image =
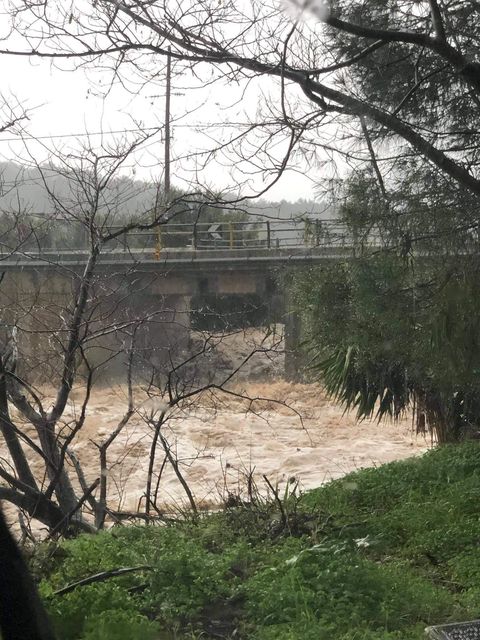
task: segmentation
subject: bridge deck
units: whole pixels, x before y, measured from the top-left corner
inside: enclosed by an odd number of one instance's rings
[[[187,269],[193,267],[202,267],[210,269],[236,269],[278,265],[315,263],[327,260],[349,258],[355,254],[352,246],[333,246],[309,247],[272,248],[200,250],[186,249],[165,249],[158,252],[152,249],[135,249],[127,250],[115,249],[103,252],[100,257],[100,265],[132,265],[136,264],[147,265],[158,268],[164,266],[177,269]],[[55,265],[75,267],[85,265],[89,255],[86,251],[64,251],[49,250],[40,252],[13,252],[9,254],[0,255],[0,271],[22,268],[50,268]]]

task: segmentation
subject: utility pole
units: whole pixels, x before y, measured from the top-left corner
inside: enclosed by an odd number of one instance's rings
[[[164,206],[167,208],[170,196],[170,143],[171,139],[170,118],[171,86],[171,47],[168,47],[167,54],[166,79],[165,113],[165,120],[164,131],[165,135],[164,142]],[[157,261],[160,259],[161,247],[161,232],[160,227],[157,228],[156,249],[155,253]]]
[[[170,194],[170,142],[171,138],[170,123],[170,111],[171,89],[171,47],[168,47],[167,58],[166,81],[165,121],[165,159],[164,182],[164,187],[165,201],[167,204]]]

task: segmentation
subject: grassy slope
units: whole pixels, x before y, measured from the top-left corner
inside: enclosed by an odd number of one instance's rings
[[[290,522],[297,535],[279,534],[278,517],[273,506],[265,509],[245,508],[205,518],[197,525],[178,525],[170,527],[127,527],[63,543],[52,558],[37,556],[36,569],[46,575],[42,587],[63,640],[141,640],[176,637],[175,629],[182,629],[187,638],[227,637],[236,627],[237,637],[261,640],[381,640],[423,638],[423,628],[429,624],[480,617],[480,445],[470,443],[433,451],[422,457],[355,473],[304,496]],[[65,596],[51,596],[53,590],[100,570],[147,564],[155,568],[79,589]]]

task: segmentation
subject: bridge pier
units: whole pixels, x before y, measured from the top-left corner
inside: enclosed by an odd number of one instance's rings
[[[129,351],[133,343],[134,356],[132,362],[134,378],[137,382],[149,382],[153,378],[157,380],[166,376],[172,365],[177,363],[180,355],[188,346],[190,326],[190,297],[183,295],[150,294],[145,291],[131,293],[129,297],[118,302],[114,319],[107,327],[107,331],[96,340],[88,345],[86,353],[90,365],[98,368],[98,374],[103,382],[125,382],[129,357]],[[115,303],[110,299],[109,304]]]
[[[292,382],[300,382],[303,378],[303,369],[304,365],[303,356],[301,348],[302,330],[301,314],[297,310],[290,308],[284,316],[285,348],[285,379]]]
[[[141,281],[138,273],[129,275],[104,273],[97,277],[93,285],[79,337],[88,331],[82,348],[87,361],[78,358],[79,375],[87,375],[89,367],[95,370],[95,376],[105,382],[125,381],[130,346],[133,335],[135,352],[133,363],[136,377],[150,379],[152,370],[165,374],[188,344],[190,327],[190,295],[187,290],[179,293],[158,292],[151,282],[157,279],[155,274],[146,274]],[[31,270],[8,271],[3,277],[0,289],[0,321],[2,326],[0,340],[10,342],[13,325],[17,327],[18,373],[28,372],[29,377],[42,382],[55,382],[61,374],[63,349],[66,338],[68,315],[73,307],[78,279],[70,273],[53,270]]]

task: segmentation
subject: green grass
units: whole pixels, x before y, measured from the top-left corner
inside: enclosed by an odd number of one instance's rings
[[[357,472],[307,494],[295,505],[290,501],[290,532],[279,530],[275,505],[250,506],[203,518],[198,524],[186,523],[165,527],[125,527],[64,542],[58,549],[45,548],[35,557],[34,567],[44,578],[40,587],[62,640],[117,640],[234,637],[258,640],[411,640],[423,638],[425,625],[480,617],[480,446],[475,443],[443,447],[418,458]],[[54,596],[54,590],[99,571],[143,564],[153,568],[77,589],[64,596]]]

